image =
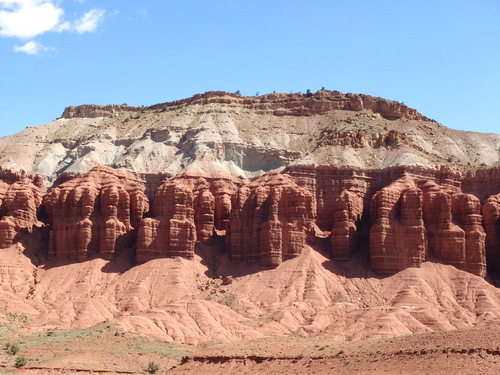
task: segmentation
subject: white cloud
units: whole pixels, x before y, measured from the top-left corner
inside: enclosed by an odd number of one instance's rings
[[[0,0],[0,37],[12,37],[20,39],[30,39],[48,32],[60,32],[67,31],[82,34],[88,32],[94,32],[98,27],[103,18],[105,11],[101,9],[93,9],[86,13],[81,17],[74,21],[68,21],[64,20],[64,9],[60,6],[61,0]],[[34,42],[29,42],[22,46],[17,48],[24,52],[21,48],[29,50],[29,46],[41,45]]]
[[[16,45],[15,47],[14,45],[14,50],[17,54],[17,52],[21,52],[32,55],[37,55],[41,52],[45,52],[51,50],[53,50],[52,49],[34,41],[30,41],[25,44],[21,46]]]
[[[100,21],[103,18],[105,11],[101,9],[92,9],[92,10],[84,14],[85,15],[74,23],[74,29],[77,33],[82,34],[86,32],[92,32],[96,30]]]
[[[9,37],[15,37],[25,39],[31,38],[56,29],[60,25],[64,12],[62,8],[58,8],[51,0],[0,0],[0,36]]]

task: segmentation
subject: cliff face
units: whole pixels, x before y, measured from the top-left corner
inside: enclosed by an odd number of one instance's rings
[[[38,210],[41,204],[44,191],[43,183],[41,177],[34,177],[21,173],[15,173],[1,169],[0,177],[0,248],[6,248],[12,245],[14,241],[21,236],[21,231],[24,230],[31,232],[34,225],[38,224]]]
[[[62,117],[67,118],[112,116],[120,112],[130,111],[135,112],[149,110],[172,110],[194,105],[202,105],[221,104],[238,106],[262,114],[301,116],[321,115],[334,110],[344,110],[355,111],[368,110],[378,113],[387,118],[404,118],[414,120],[427,119],[415,110],[401,103],[381,98],[358,94],[346,94],[336,91],[321,90],[314,94],[302,94],[298,93],[292,94],[276,93],[253,97],[246,97],[221,91],[213,91],[195,95],[191,98],[153,105],[148,107],[132,107],[125,105],[108,105],[104,106],[94,105],[70,106],[64,110]]]
[[[104,259],[113,259],[124,248],[131,244],[135,241],[133,230],[142,222],[143,214],[149,210],[149,202],[144,192],[144,183],[132,175],[103,167],[98,167],[87,173],[65,182],[54,188],[45,196],[43,203],[50,224],[49,257],[66,257],[74,260],[83,261],[88,259],[97,254]]]
[[[2,173],[0,240],[1,247],[7,247],[20,237],[24,228],[29,233],[33,226],[46,224],[50,228],[48,256],[83,261],[96,257],[112,259],[128,248],[133,250],[137,264],[156,258],[181,256],[190,259],[194,257],[197,243],[223,245],[233,261],[259,262],[263,266],[277,267],[284,261],[299,256],[307,244],[326,246],[334,260],[348,260],[358,251],[369,251],[371,267],[377,274],[392,274],[409,267],[419,267],[425,260],[439,260],[484,278],[487,266],[493,271],[499,271],[500,183],[498,169],[485,170],[480,174],[462,172],[445,167],[438,169],[402,167],[379,170],[353,170],[330,167],[291,167],[283,173],[269,173],[251,182],[222,175],[210,177],[186,173],[173,179],[145,181],[129,173],[105,167],[99,167],[61,183],[50,190],[42,200],[42,187],[39,180],[6,172]],[[473,191],[475,177],[485,178],[488,173],[491,182],[478,193]],[[155,193],[151,201],[144,192],[148,184]]]
[[[0,165],[11,170],[21,170],[42,176],[47,186],[52,185],[61,173],[82,174],[99,165],[125,169],[136,174],[176,176],[184,172],[213,176],[222,174],[253,179],[269,172],[278,172],[290,165],[333,165],[359,169],[383,169],[400,165],[415,165],[430,166],[447,165],[463,169],[473,170],[485,165],[491,167],[499,164],[500,135],[455,131],[427,118],[404,104],[376,97],[358,94],[345,94],[335,91],[320,90],[315,93],[305,94],[295,93],[291,94],[275,93],[260,96],[248,97],[222,92],[209,92],[186,99],[144,107],[132,107],[125,105],[85,105],[66,108],[62,117],[49,124],[28,128],[17,134],[0,139]]]

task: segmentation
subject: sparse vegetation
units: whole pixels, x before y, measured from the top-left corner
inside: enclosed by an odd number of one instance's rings
[[[20,356],[16,358],[15,362],[15,366],[19,368],[25,366],[27,363],[27,358],[24,356]]]
[[[148,364],[147,371],[152,374],[153,374],[157,373],[159,369],[159,365],[154,362],[155,361],[150,361]]]
[[[18,345],[16,344],[7,343],[5,346],[5,351],[9,354],[14,355],[18,353],[20,349]]]

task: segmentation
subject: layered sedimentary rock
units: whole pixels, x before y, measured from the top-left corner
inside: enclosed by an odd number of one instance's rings
[[[372,268],[377,273],[388,274],[397,272],[408,267],[418,266],[431,255],[456,267],[481,276],[485,276],[486,270],[485,233],[482,225],[481,204],[478,198],[470,194],[464,194],[456,186],[456,181],[444,179],[441,185],[417,175],[412,177],[407,176],[382,189],[373,196],[371,203],[371,217],[373,225],[370,230],[370,252]]]
[[[137,252],[137,262],[141,263],[154,258],[172,256],[180,256],[188,258],[192,258],[194,254],[194,247],[197,239],[194,219],[193,196],[193,191],[179,181],[170,181],[161,185],[156,192],[153,208],[153,212],[154,218],[147,218],[142,221],[138,231]]]
[[[86,260],[93,255],[98,255],[106,259],[111,259],[134,242],[133,229],[137,227],[142,220],[143,214],[149,210],[149,203],[144,191],[143,182],[131,174],[106,167],[97,167],[90,171],[55,187],[44,197],[44,204],[51,227],[49,245],[49,257],[66,257],[80,261]]]
[[[278,267],[283,261],[299,256],[307,243],[328,249],[335,261],[349,260],[358,251],[369,252],[372,270],[380,274],[392,274],[409,267],[418,267],[426,260],[441,261],[480,276],[485,276],[487,263],[492,271],[500,269],[500,181],[490,181],[487,185],[479,183],[474,179],[500,175],[496,170],[482,173],[466,173],[446,167],[431,169],[416,167],[400,167],[381,170],[358,170],[322,166],[318,167],[297,166],[280,173],[269,173],[252,181],[223,175],[210,176],[185,173],[162,182],[152,177],[140,178],[129,173],[101,166],[79,176],[62,178],[43,198],[43,209],[47,218],[38,209],[42,200],[42,179],[4,172],[0,177],[0,204],[2,215],[0,222],[0,246],[8,247],[19,237],[22,230],[30,231],[35,223],[49,225],[49,256],[83,261],[96,256],[111,260],[127,248],[135,250],[136,262],[142,263],[154,258],[179,256],[193,259],[197,242],[225,248],[233,261],[259,262],[263,266]],[[152,202],[144,192],[146,187],[155,194]],[[476,196],[474,189],[481,186]]]
[[[485,232],[482,226],[481,205],[478,198],[470,194],[465,194],[452,189],[447,191],[437,185],[428,183],[423,186],[424,192],[424,218],[428,232],[429,252],[439,258],[459,268],[481,276],[486,274]]]
[[[15,239],[19,237],[22,230],[31,231],[33,227],[38,221],[37,212],[42,202],[44,190],[43,183],[41,178],[28,175],[22,172],[18,173],[2,170],[0,173],[0,248],[6,248],[12,245]]]
[[[405,177],[382,189],[371,198],[371,215],[372,225],[370,231],[370,255],[372,269],[377,273],[385,274],[399,271],[408,267],[418,267],[425,259],[427,247],[426,238],[426,231],[423,219],[423,194],[411,178]]]
[[[357,249],[358,243],[358,227],[361,220],[364,207],[363,204],[363,197],[358,193],[348,190],[344,190],[335,201],[334,221],[333,228],[331,232],[330,243],[332,255],[336,260],[346,260],[350,259],[353,253]]]
[[[197,241],[211,244],[216,230],[224,236],[227,229],[231,207],[230,196],[235,192],[238,182],[228,176],[221,176],[210,178],[187,174],[183,174],[172,180],[167,180],[157,189],[152,207],[152,218],[147,218],[142,221],[138,231],[136,262],[142,263],[154,258],[174,256],[180,256],[190,258],[194,256],[195,245]]]
[[[398,102],[362,94],[345,94],[337,91],[321,90],[314,94],[306,94],[296,93],[292,94],[276,93],[253,97],[246,97],[222,91],[212,91],[201,94],[197,94],[190,98],[179,100],[172,102],[157,104],[146,108],[123,105],[108,105],[104,106],[94,105],[84,105],[76,107],[70,106],[65,109],[62,116],[64,118],[110,116],[119,112],[128,111],[143,111],[147,109],[167,111],[193,105],[228,104],[239,105],[259,113],[271,113],[278,116],[282,115],[305,116],[316,114],[322,114],[334,110],[350,110],[355,111],[370,110],[388,118],[427,119],[414,109]]]
[[[500,270],[500,193],[489,197],[484,203],[482,208],[484,224],[484,228],[486,233],[486,253],[489,267],[492,269]]]
[[[298,256],[304,247],[309,226],[308,222],[313,219],[312,194],[306,189],[297,185],[289,176],[278,174],[270,174],[260,178],[248,185],[242,186],[233,196],[229,238],[231,256],[233,260],[259,261],[262,265],[276,267],[284,260]]]

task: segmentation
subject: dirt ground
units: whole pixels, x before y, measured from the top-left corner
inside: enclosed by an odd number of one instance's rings
[[[244,340],[225,343],[208,342],[198,347],[166,343],[119,331],[114,325],[104,323],[90,329],[82,330],[49,330],[45,332],[8,336],[7,342],[19,346],[17,354],[8,354],[4,344],[0,356],[0,374],[147,374],[150,362],[158,365],[158,374],[278,374],[282,373],[297,374],[500,374],[500,325],[496,324],[445,332],[436,332],[376,339],[345,341],[334,340],[327,338],[306,338],[298,336],[271,336],[255,340]],[[26,366],[16,368],[15,360],[23,355],[27,360]]]

